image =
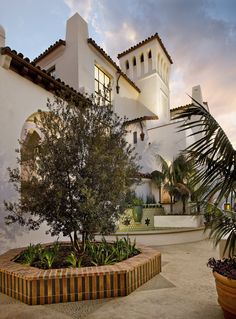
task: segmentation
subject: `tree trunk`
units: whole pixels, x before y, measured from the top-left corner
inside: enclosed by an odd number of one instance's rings
[[[86,243],[88,239],[88,232],[83,230],[82,233],[82,245],[83,253],[85,251],[86,247]]]
[[[170,204],[170,212],[173,213],[173,196],[170,196],[170,201],[171,199]]]
[[[201,206],[199,202],[197,200],[197,211],[199,214],[201,210]]]
[[[186,199],[183,195],[182,199],[183,209],[183,214],[186,214]]]
[[[159,202],[161,205],[161,185],[159,188]]]

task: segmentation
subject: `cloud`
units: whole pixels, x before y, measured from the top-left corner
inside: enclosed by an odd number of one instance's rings
[[[75,0],[64,0],[65,4],[69,7],[70,11],[70,15],[72,15],[77,12],[87,21],[89,22],[90,21],[90,17],[93,11],[93,3],[96,1],[92,0],[85,0],[81,1]]]
[[[171,106],[175,107],[189,102],[186,92],[190,95],[192,86],[201,84],[204,99],[208,101],[211,110],[213,114],[232,136],[236,136],[236,123],[229,119],[236,116],[235,112],[236,100],[235,94],[236,74],[235,62],[236,42],[236,21],[234,17],[236,10],[236,0],[227,0],[223,2],[216,0],[128,0],[64,0],[73,12],[78,11],[92,26],[92,34],[115,60],[118,52],[119,53],[156,32],[158,32],[174,62],[170,81],[171,93]]]

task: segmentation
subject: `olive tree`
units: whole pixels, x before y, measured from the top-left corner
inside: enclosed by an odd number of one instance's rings
[[[123,120],[113,113],[111,105],[100,105],[95,103],[93,99],[83,97],[79,95],[75,95],[68,100],[57,96],[54,101],[47,100],[47,112],[38,111],[39,116],[35,117],[34,121],[37,128],[40,132],[40,138],[37,143],[25,143],[21,140],[18,152],[18,159],[19,167],[13,169],[9,168],[10,180],[14,185],[19,194],[17,201],[5,203],[6,208],[9,212],[7,223],[17,222],[34,230],[38,229],[43,222],[47,223],[50,235],[58,235],[62,232],[64,236],[69,236],[75,250],[79,250],[78,235],[82,236],[83,248],[86,242],[95,232],[106,234],[114,230],[115,224],[120,215],[124,212],[126,195],[136,178],[139,167],[136,162],[136,158],[131,147],[125,140],[126,132]]]

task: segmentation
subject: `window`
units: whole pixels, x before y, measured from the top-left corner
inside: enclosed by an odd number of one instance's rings
[[[101,97],[102,99],[102,103],[103,101],[106,105],[111,103],[111,84],[110,79],[99,67],[95,65],[95,93],[97,97]]]
[[[140,61],[141,63],[144,62],[144,54],[142,53],[140,57]]]
[[[133,66],[136,66],[136,57],[133,57]]]
[[[55,65],[51,66],[47,71],[47,73],[51,76],[55,77],[56,75],[55,71],[56,71]]]
[[[133,144],[137,144],[137,131],[136,131],[134,132],[133,133]]]
[[[151,49],[148,53],[148,58],[151,59],[152,58],[152,54]]]
[[[126,70],[130,69],[129,68],[129,61],[127,59],[126,64]]]

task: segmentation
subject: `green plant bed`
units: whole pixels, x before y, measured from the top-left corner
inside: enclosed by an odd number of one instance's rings
[[[26,248],[18,248],[10,250],[0,256],[0,292],[30,305],[39,305],[64,302],[70,302],[84,300],[125,296],[129,294],[161,271],[161,253],[151,248],[140,245],[141,253],[135,256],[115,264],[95,267],[87,267],[56,269],[41,269],[27,265],[20,264],[15,262],[15,257],[20,255]]]
[[[53,244],[44,246],[40,244],[34,245],[30,245],[17,256],[14,261],[19,263],[28,265],[42,269],[49,269],[70,268],[68,267],[76,268],[94,266],[110,265],[124,260],[137,255],[141,252],[136,246],[135,242],[131,243],[130,239],[122,238],[124,239],[116,239],[114,243],[109,243],[104,239],[100,242],[88,241],[85,250],[80,245],[79,250],[75,252],[70,244],[56,242]]]

